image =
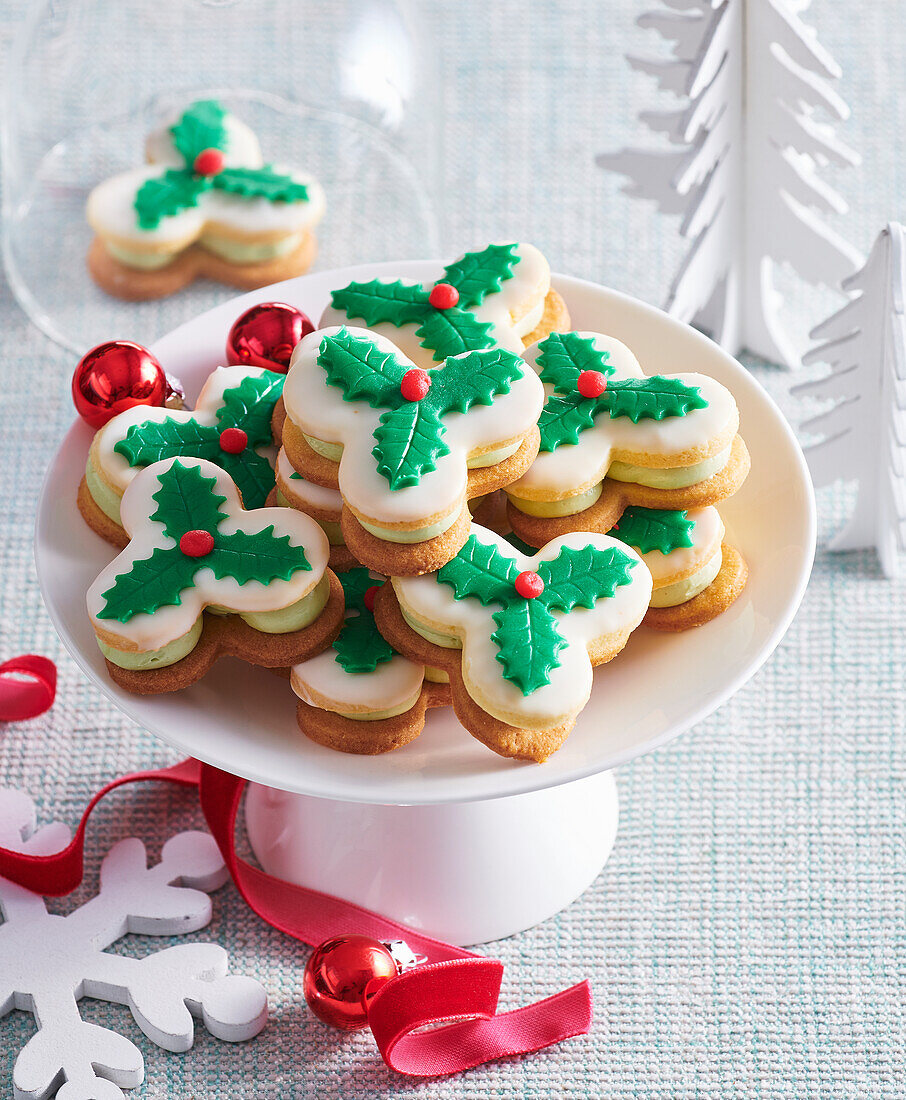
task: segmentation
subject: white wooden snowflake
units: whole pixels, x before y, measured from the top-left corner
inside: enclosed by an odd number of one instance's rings
[[[103,950],[127,933],[166,936],[196,931],[209,923],[213,911],[208,893],[223,884],[228,874],[212,837],[203,832],[182,832],[165,843],[159,864],[148,868],[144,843],[132,837],[115,844],[102,863],[99,894],[65,917],[48,914],[43,898],[0,877],[0,1018],[15,1008],[33,1013],[39,1029],[19,1053],[12,1074],[15,1100],[39,1100],[56,1094],[58,1100],[117,1100],[144,1080],[141,1051],[126,1037],[82,1020],[77,1002],[85,996],[127,1005],[141,1030],[154,1043],[169,1051],[187,1051],[193,1043],[193,1016],[200,1017],[213,1036],[231,1042],[253,1038],[266,1023],[267,1007],[265,989],[250,977],[227,974],[228,953],[217,944],[193,943],[169,947],[139,959]],[[20,791],[0,788],[0,846],[44,856],[61,849],[68,842],[69,830],[58,823],[36,830],[33,801]]]

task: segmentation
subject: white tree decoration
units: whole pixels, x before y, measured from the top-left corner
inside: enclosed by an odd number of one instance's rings
[[[810,0],[662,0],[670,11],[647,12],[637,20],[672,43],[672,58],[660,60],[627,59],[634,68],[655,77],[660,87],[688,100],[687,106],[672,111],[640,113],[642,121],[668,138],[673,148],[665,151],[624,150],[598,157],[599,165],[629,177],[626,193],[656,201],[662,213],[683,215],[679,233],[693,241],[671,285],[666,311],[704,330],[734,356],[745,348],[766,360],[796,366],[800,358],[779,320],[780,297],[773,284],[772,265],[786,261],[808,283],[835,286],[862,261],[858,253],[824,224],[819,215],[846,212],[845,201],[819,178],[818,169],[830,163],[855,166],[860,158],[834,136],[833,125],[819,118],[822,111],[837,121],[848,117],[849,109],[828,83],[841,71],[799,16]]]
[[[822,432],[823,440],[805,450],[815,484],[820,486],[841,478],[857,478],[858,494],[853,514],[844,529],[832,540],[831,549],[846,550],[875,545],[884,574],[894,577],[898,564],[897,548],[906,551],[906,228],[892,222],[880,233],[863,268],[843,282],[844,289],[859,295],[813,330],[811,338],[825,341],[807,353],[803,362],[827,362],[833,367],[830,375],[792,388],[793,393],[835,398],[836,405],[801,425],[805,430]]]
[[[34,1013],[39,1028],[19,1053],[12,1072],[15,1100],[121,1100],[124,1088],[135,1088],[143,1079],[143,1054],[126,1036],[82,1020],[77,1002],[84,996],[127,1005],[146,1038],[169,1051],[187,1051],[193,1043],[193,1016],[200,1016],[213,1036],[233,1043],[256,1035],[266,1023],[267,1005],[264,987],[249,977],[227,974],[228,954],[217,944],[191,943],[168,947],[140,958],[105,952],[105,948],[127,933],[170,936],[194,931],[208,924],[213,910],[207,893],[223,884],[228,874],[213,837],[201,832],[183,832],[166,841],[158,864],[148,868],[144,844],[133,837],[115,844],[102,863],[100,893],[65,917],[49,914],[41,897],[0,877],[0,1018],[14,1008]],[[22,792],[0,788],[0,846],[44,856],[60,850],[68,843],[69,830],[57,823],[35,831],[34,806]]]

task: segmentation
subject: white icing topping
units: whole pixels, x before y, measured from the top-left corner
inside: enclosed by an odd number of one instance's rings
[[[697,386],[708,407],[689,411],[686,415],[656,420],[645,418],[634,424],[628,417],[610,418],[605,412],[597,415],[593,426],[580,433],[578,443],[561,445],[554,451],[540,453],[526,474],[507,489],[516,496],[538,499],[555,498],[572,494],[595,479],[604,477],[612,460],[624,454],[652,456],[652,467],[678,465],[663,460],[670,456],[707,447],[714,440],[736,432],[738,413],[735,402],[729,391],[714,379],[696,372],[664,376],[679,379],[688,386]],[[593,339],[596,349],[609,352],[609,362],[615,369],[608,379],[640,378],[646,376],[630,349],[614,338],[585,330],[580,336]],[[540,372],[537,362],[541,341],[526,349],[524,356],[527,363]],[[545,385],[549,394],[553,388]]]
[[[520,261],[514,265],[512,277],[501,282],[500,290],[488,293],[480,305],[470,311],[479,321],[493,324],[491,335],[497,345],[521,355],[523,350],[523,337],[533,331],[540,322],[544,307],[544,300],[550,288],[550,268],[542,253],[530,244],[520,243],[515,246]],[[388,323],[378,323],[368,330],[389,339],[415,364],[426,369],[437,366],[432,349],[423,348],[416,334],[419,325],[407,324],[398,327]],[[328,306],[320,318],[320,328],[348,324],[363,326],[363,319],[350,317],[345,311]],[[410,279],[400,279],[405,285],[417,285]],[[397,282],[392,278],[384,278],[382,282]],[[423,284],[428,291],[435,283]],[[438,280],[442,279],[443,272],[438,271]]]
[[[720,545],[724,534],[724,525],[715,507],[688,510],[686,518],[695,522],[690,533],[693,545],[689,547],[678,547],[666,555],[656,548],[641,556],[651,573],[655,590],[662,588],[697,572],[705,562],[709,560]]]
[[[424,675],[424,667],[396,654],[389,661],[378,665],[371,673],[349,673],[337,662],[335,651],[331,648],[315,657],[294,666],[291,675],[291,683],[296,696],[311,705],[322,706],[322,700],[328,700],[331,705],[325,709],[347,712],[358,710],[384,710],[393,708],[409,700],[420,691]]]
[[[260,167],[264,164],[258,139],[249,126],[228,112],[222,119],[226,134],[226,142],[223,150],[225,167]],[[180,109],[165,124],[151,132],[146,139],[145,151],[148,162],[166,167],[185,168],[185,161],[173,142],[171,127],[178,122],[183,113]]]
[[[530,431],[536,422],[543,403],[543,388],[535,372],[526,369],[511,385],[509,393],[498,395],[490,406],[475,405],[465,414],[455,412],[445,415],[447,454],[438,458],[435,470],[423,474],[418,484],[391,491],[389,483],[379,472],[373,453],[375,432],[383,409],[373,409],[362,400],[346,401],[340,388],[327,383],[325,370],[317,362],[322,340],[339,332],[337,327],[315,331],[304,338],[295,348],[283,392],[288,417],[305,433],[329,443],[341,443],[344,448],[338,471],[339,489],[347,504],[357,515],[380,524],[398,523],[424,527],[424,520],[453,512],[464,498],[467,479],[467,460],[471,452],[497,446]],[[406,367],[413,365],[391,341],[368,330],[348,328],[353,336],[371,341],[382,351],[392,353]]]
[[[129,485],[121,504],[122,523],[131,540],[128,546],[106,567],[87,591],[87,607],[94,626],[103,635],[113,635],[141,651],[159,649],[188,632],[206,606],[215,606],[235,612],[259,612],[283,609],[305,597],[321,580],[328,563],[329,542],[317,523],[300,511],[276,507],[244,511],[234,481],[213,463],[184,457],[155,463],[140,472]],[[136,614],[126,623],[97,617],[106,604],[102,594],[112,587],[117,576],[128,573],[135,561],[148,558],[156,547],[171,549],[175,541],[165,534],[162,524],[149,518],[159,506],[152,496],[161,488],[157,477],[178,460],[185,466],[197,466],[207,478],[216,478],[215,492],[227,499],[220,509],[229,515],[218,525],[218,532],[225,535],[241,530],[251,534],[273,525],[275,536],[289,535],[291,545],[303,547],[311,570],[298,570],[287,580],[278,579],[266,584],[253,580],[240,584],[232,578],[217,579],[211,570],[203,568],[196,573],[194,586],[182,592],[180,605],[160,607],[156,612]]]
[[[339,521],[342,508],[342,497],[338,490],[318,485],[307,480],[298,475],[287,457],[285,449],[281,447],[277,457],[276,472],[282,494],[295,506],[304,510],[308,506],[334,513],[333,519]]]
[[[554,612],[559,631],[568,643],[559,653],[560,666],[550,671],[550,683],[525,696],[519,688],[503,677],[503,667],[497,659],[498,649],[490,637],[498,627],[492,617],[499,608],[495,603],[484,608],[476,598],[455,600],[452,587],[437,580],[437,574],[391,579],[402,607],[416,618],[462,639],[462,674],[466,688],[475,701],[496,718],[528,728],[543,728],[555,725],[579,711],[588,700],[592,685],[592,667],[586,648],[593,640],[637,627],[647,609],[652,587],[651,575],[635,550],[609,536],[577,532],[553,540],[532,557],[522,554],[496,534],[473,523],[472,531],[482,543],[495,545],[503,555],[515,561],[520,570],[535,570],[538,561],[555,559],[562,547],[580,549],[590,545],[604,550],[616,547],[637,563],[630,572],[631,582],[617,588],[614,597],[597,600],[593,609],[576,607],[570,613]]]

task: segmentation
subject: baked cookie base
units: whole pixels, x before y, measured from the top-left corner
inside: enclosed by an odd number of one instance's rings
[[[708,479],[683,488],[664,489],[604,479],[601,496],[594,504],[579,513],[560,517],[536,517],[520,511],[510,500],[507,504],[507,517],[514,533],[526,543],[539,548],[558,536],[578,531],[607,534],[617,523],[624,510],[630,506],[667,510],[685,510],[715,505],[736,493],[745,481],[751,465],[749,453],[741,436],[737,434],[732,443],[730,457],[725,467]]]
[[[117,548],[122,549],[126,547],[130,540],[123,527],[118,524],[102,511],[94,499],[88,487],[86,478],[84,474],[78,486],[77,499],[77,506],[84,520],[98,535]]]
[[[375,597],[374,612],[379,631],[394,649],[415,662],[441,668],[449,674],[453,710],[460,722],[471,735],[500,756],[537,763],[543,762],[561,747],[576,721],[575,714],[558,725],[541,729],[526,729],[510,725],[492,716],[474,701],[465,687],[461,671],[461,650],[438,646],[421,636],[406,623],[391,584],[380,587]],[[631,628],[588,652],[593,666],[607,663],[621,651],[631,633]]]
[[[205,613],[202,634],[194,649],[185,657],[172,665],[150,670],[127,670],[107,661],[107,669],[111,679],[125,690],[138,695],[161,694],[184,689],[201,678],[221,656],[234,656],[250,664],[275,669],[286,668],[316,655],[329,647],[338,636],[344,620],[345,605],[342,587],[336,575],[329,569],[325,572],[330,584],[328,601],[316,620],[301,630],[283,634],[268,634],[252,628],[237,615],[222,616]]]
[[[561,295],[551,287],[546,295],[542,317],[534,330],[523,338],[523,345],[525,349],[548,336],[553,332],[568,332],[571,327],[571,321],[567,305]]]
[[[425,681],[418,699],[411,709],[393,717],[369,721],[355,720],[299,701],[297,708],[297,720],[300,730],[311,740],[328,748],[351,754],[366,755],[378,755],[413,742],[423,731],[427,708],[449,705],[451,700],[450,685]]]
[[[87,267],[95,283],[108,294],[126,300],[149,300],[168,296],[182,289],[198,278],[207,278],[243,290],[251,290],[303,274],[312,264],[317,253],[317,240],[313,232],[307,232],[293,252],[268,261],[245,264],[233,264],[196,244],[187,248],[165,267],[154,270],[141,270],[122,263],[113,257],[99,236],[94,238],[87,254]]]
[[[725,611],[742,593],[748,578],[748,566],[741,554],[733,546],[722,544],[722,563],[717,575],[710,585],[696,596],[682,604],[661,608],[649,608],[643,620],[644,625],[656,630],[667,632],[680,632],[704,625]]]

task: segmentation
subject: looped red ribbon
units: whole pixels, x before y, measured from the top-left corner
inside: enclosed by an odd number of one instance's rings
[[[36,856],[0,848],[0,875],[44,896],[61,896],[72,892],[82,880],[85,830],[90,813],[104,795],[124,784],[142,780],[166,781],[198,789],[203,813],[235,883],[246,902],[268,925],[313,946],[338,933],[355,932],[381,940],[404,939],[412,949],[430,960],[387,982],[371,1000],[368,1022],[385,1063],[399,1072],[424,1078],[452,1074],[507,1055],[530,1053],[590,1030],[592,1012],[590,988],[587,980],[534,1004],[507,1013],[495,1014],[503,970],[502,964],[432,938],[348,901],[292,884],[269,875],[240,858],[235,852],[235,822],[246,781],[190,758],[171,767],[124,775],[107,784],[91,798],[69,847],[52,856]]]
[[[50,708],[55,699],[57,674],[55,664],[47,658],[32,654],[25,654],[0,663],[0,722],[25,720],[38,716]]]

